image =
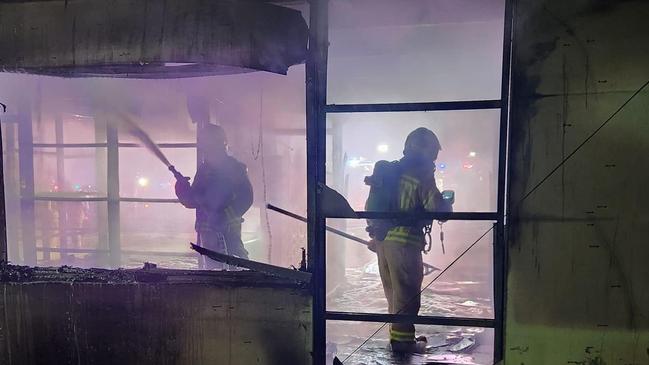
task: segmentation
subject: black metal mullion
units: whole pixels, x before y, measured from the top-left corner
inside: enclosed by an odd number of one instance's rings
[[[363,113],[386,112],[446,111],[475,110],[494,109],[498,109],[502,107],[501,100],[474,100],[472,101],[457,101],[435,102],[403,103],[388,103],[366,104],[332,104],[326,106],[326,113]]]
[[[168,149],[177,148],[195,148],[197,147],[197,143],[160,143],[155,145],[160,148]],[[141,144],[135,143],[119,143],[119,147],[122,148],[140,148],[145,147]]]
[[[423,325],[449,326],[493,328],[497,325],[495,319],[479,318],[451,317],[437,316],[408,315],[394,314],[368,313],[341,312],[329,311],[326,314],[326,320],[349,321],[369,322],[380,323],[409,323]]]
[[[96,148],[107,147],[107,143],[64,143],[33,143],[33,148]]]
[[[7,224],[4,182],[4,156],[2,127],[0,129],[0,183],[0,203],[1,201],[0,207],[0,266],[8,262],[8,247]],[[1,108],[0,113],[6,113],[6,105],[1,103],[0,104]],[[9,135],[8,138],[13,138],[13,135]],[[2,120],[1,116],[0,120]]]
[[[119,143],[118,130],[114,125],[107,124],[107,142],[108,146],[107,151],[107,195],[108,201],[107,205],[108,225],[108,235],[110,256],[109,259],[111,267],[118,268],[121,264],[121,243],[119,187]]]
[[[502,63],[501,98],[502,103],[501,108],[499,142],[498,195],[497,210],[499,217],[494,229],[494,265],[493,274],[494,296],[494,317],[496,325],[494,332],[494,364],[504,359],[505,332],[505,293],[506,289],[507,245],[505,236],[506,202],[508,157],[507,155],[508,145],[510,78],[512,56],[513,0],[505,0],[504,31]]]
[[[179,201],[178,199],[170,198],[139,198],[125,197],[121,197],[119,202],[131,202],[152,203],[178,203]]]
[[[474,221],[495,221],[499,219],[499,215],[495,212],[455,212],[451,213],[447,212],[429,212],[413,213],[391,212],[357,211],[355,216],[328,214],[325,218],[340,219],[398,219],[429,220],[447,221],[451,220]]]
[[[35,148],[100,148],[104,148],[108,147],[108,143],[68,143],[58,142],[56,143],[34,143],[33,146]],[[175,148],[196,148],[198,144],[194,143],[161,143],[156,145],[160,148],[170,149]],[[119,143],[119,148],[143,148],[144,146],[140,144],[136,143]]]
[[[54,196],[43,196],[35,195],[33,198],[34,201],[38,201],[61,202],[104,202],[108,201],[108,197],[76,197]]]
[[[312,275],[312,288],[313,292],[312,311],[312,344],[313,364],[322,365],[326,364],[326,291],[325,222],[325,218],[322,211],[320,188],[326,181],[326,116],[325,109],[326,103],[328,36],[328,0],[312,0],[310,4],[309,39],[309,47],[306,62],[306,109],[307,115],[306,126],[307,148],[307,216],[308,268]]]

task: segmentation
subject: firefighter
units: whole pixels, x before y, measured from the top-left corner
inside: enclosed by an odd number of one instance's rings
[[[420,291],[423,279],[423,265],[422,252],[426,244],[424,228],[433,222],[393,220],[388,221],[382,220],[375,226],[368,226],[373,250],[377,252],[380,275],[390,314],[418,315],[421,303]],[[384,183],[376,185],[385,189],[389,184],[390,178],[395,181],[393,190],[385,190],[384,194],[391,195],[388,200],[394,202],[394,210],[404,212],[439,211],[443,205],[442,196],[436,185],[434,176],[436,159],[441,148],[438,138],[433,132],[425,128],[418,128],[409,134],[406,140],[402,159],[389,163],[377,164],[374,169],[374,179],[383,174]],[[425,352],[426,337],[415,337],[415,325],[408,323],[395,323],[390,325],[390,339],[391,347],[394,352]]]
[[[203,150],[204,159],[199,167],[191,185],[188,178],[178,178],[175,187],[177,197],[183,206],[192,209],[196,209],[196,217],[195,228],[198,234],[200,245],[214,251],[247,259],[249,255],[242,242],[241,233],[242,217],[251,206],[253,201],[253,191],[248,176],[246,166],[229,155],[227,149],[227,142],[224,130],[219,126],[207,123],[199,134],[199,145]],[[222,269],[224,265],[207,259],[206,269]]]

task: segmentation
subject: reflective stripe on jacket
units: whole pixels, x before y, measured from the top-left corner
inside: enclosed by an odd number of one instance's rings
[[[401,176],[399,187],[399,208],[401,212],[409,212],[411,213],[425,211],[436,211],[436,201],[441,195],[434,182],[434,177],[431,176],[431,181],[422,184],[421,180],[407,173]],[[425,242],[423,231],[419,228],[403,226],[398,226],[391,229],[387,235],[386,240],[407,244],[413,244],[423,246]]]

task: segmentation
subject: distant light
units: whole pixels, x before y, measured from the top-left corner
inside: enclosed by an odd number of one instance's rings
[[[473,164],[471,164],[465,163],[464,165],[463,163],[463,168],[465,169],[469,169],[473,168]]]
[[[80,191],[81,190],[81,186],[80,184],[76,184],[75,183],[74,188],[76,191]]]
[[[354,168],[358,167],[360,164],[360,159],[351,159],[347,161],[349,162],[348,163],[349,167]]]
[[[446,168],[446,164],[444,163],[440,163],[439,166],[440,170],[441,168],[442,170]]]
[[[144,177],[140,177],[137,182],[138,182],[138,185],[142,186],[140,187],[145,187],[149,185],[149,181],[148,179]]]
[[[377,151],[380,153],[387,153],[389,150],[389,146],[386,144],[379,144],[377,147]]]
[[[476,157],[477,155],[477,153],[473,151],[472,151],[470,152],[469,153],[469,157]]]

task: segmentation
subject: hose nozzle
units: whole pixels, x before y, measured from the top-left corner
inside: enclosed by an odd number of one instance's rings
[[[188,177],[186,177],[176,170],[176,169],[172,164],[171,166],[170,164],[169,169],[177,180],[181,181],[184,180],[185,180],[187,181],[191,179]]]

